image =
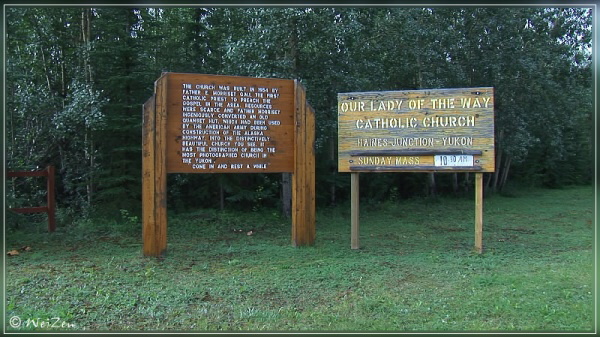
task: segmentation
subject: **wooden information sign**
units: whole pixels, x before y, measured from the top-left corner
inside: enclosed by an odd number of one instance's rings
[[[170,74],[168,81],[167,99],[172,110],[181,112],[168,117],[167,124],[167,173],[242,173],[265,172],[293,172],[294,108],[294,81],[290,80],[232,77],[216,77],[212,75],[178,74]]]
[[[377,92],[348,93],[338,94],[339,137],[338,164],[340,172],[371,172],[375,171],[398,172],[456,171],[494,172],[494,139],[493,88],[464,88]]]
[[[475,247],[477,251],[482,252],[481,238],[482,216],[482,173],[495,171],[494,134],[494,90],[490,87],[435,89],[396,91],[343,93],[338,94],[338,171],[343,172],[352,172],[352,249],[358,249],[358,172],[476,172],[476,214]]]
[[[297,245],[308,245],[314,243],[314,199],[314,112],[305,99],[305,90],[298,81],[292,80],[197,74],[165,73],[155,82],[155,94],[144,104],[143,147],[143,181],[144,255],[161,255],[166,248],[166,173],[292,173],[292,244]]]

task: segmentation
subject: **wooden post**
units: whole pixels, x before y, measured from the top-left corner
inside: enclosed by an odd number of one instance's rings
[[[155,85],[156,99],[155,103],[156,115],[156,123],[155,164],[155,172],[156,196],[155,204],[157,224],[156,233],[156,239],[158,247],[157,251],[157,255],[162,255],[165,251],[167,247],[167,161],[166,157],[167,153],[167,130],[166,126],[167,122],[168,98],[167,88],[168,84],[168,77],[163,75],[156,81]]]
[[[155,180],[154,161],[155,139],[154,135],[155,131],[155,96],[153,96],[143,104],[143,121],[142,144],[143,148],[142,165],[142,196],[143,248],[144,255],[157,255],[157,246],[155,240],[156,214],[154,210],[155,200]]]
[[[480,255],[483,251],[482,239],[483,225],[483,173],[477,172],[475,175],[475,247],[475,251]]]
[[[55,211],[55,167],[50,164],[47,168],[47,197],[48,219],[48,228],[49,232],[53,232],[56,230]]]
[[[360,215],[359,208],[359,199],[360,201],[359,192],[359,173],[354,171],[351,175],[351,249],[360,249],[359,236],[359,222],[360,224],[359,215]]]
[[[166,99],[166,79],[164,75],[155,82],[155,95],[146,101],[143,107],[143,128],[142,189],[143,249],[144,256],[160,256],[165,252],[167,245],[166,237],[167,223],[166,194],[167,181],[166,166],[166,116],[167,112]]]
[[[315,157],[315,142],[316,138],[315,129],[316,123],[315,112],[311,105],[304,98],[304,102],[306,111],[306,123],[305,128],[306,138],[305,149],[307,154],[305,167],[306,173],[306,182],[304,194],[305,194],[306,206],[305,210],[306,214],[307,232],[307,244],[313,245],[315,240],[316,234],[316,183],[315,168],[316,164]]]
[[[314,170],[315,165],[314,148],[315,136],[314,132],[315,122],[314,112],[311,107],[307,104],[305,90],[298,80],[294,81],[295,87],[295,132],[294,155],[294,172],[292,176],[292,246],[302,246],[314,244],[315,234],[315,181]]]

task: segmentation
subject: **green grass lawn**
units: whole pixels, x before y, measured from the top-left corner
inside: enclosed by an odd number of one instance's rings
[[[381,204],[361,203],[361,250],[350,250],[350,209],[348,205],[331,208],[317,207],[317,238],[314,247],[295,248],[291,246],[291,224],[272,209],[246,213],[208,210],[169,215],[168,252],[164,259],[142,257],[141,226],[135,217],[124,216],[121,223],[96,221],[58,228],[54,234],[45,233],[45,223],[22,224],[16,229],[7,223],[6,250],[32,247],[16,256],[6,256],[6,297],[5,328],[7,332],[40,330],[53,331],[323,331],[456,332],[550,331],[554,332],[595,331],[595,220],[594,191],[592,187],[574,187],[565,189],[516,191],[509,197],[497,195],[486,199],[484,205],[484,254],[473,254],[474,232],[474,200],[469,198],[416,199]],[[19,328],[10,327],[20,321]]]

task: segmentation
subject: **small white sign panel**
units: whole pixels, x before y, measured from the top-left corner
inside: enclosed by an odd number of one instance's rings
[[[462,167],[467,166],[474,166],[473,155],[434,155],[434,166],[458,166]]]

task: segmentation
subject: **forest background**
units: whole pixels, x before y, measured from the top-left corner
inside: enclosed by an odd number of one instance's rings
[[[510,186],[525,188],[533,186],[557,187],[594,181],[595,125],[592,43],[592,12],[590,8],[496,7],[291,7],[135,8],[123,6],[75,7],[60,6],[38,7],[5,6],[5,126],[5,166],[11,170],[30,170],[52,165],[57,167],[57,198],[59,222],[81,216],[139,214],[141,210],[141,155],[142,105],[152,94],[154,82],[163,71],[299,79],[307,91],[307,99],[316,111],[316,151],[317,207],[332,205],[349,199],[349,175],[337,173],[337,93],[346,92],[494,86],[495,92],[496,173],[484,174],[485,193],[498,193]],[[282,207],[282,190],[287,180],[286,174],[170,174],[168,179],[169,209]],[[374,202],[393,199],[451,194],[470,195],[474,181],[472,174],[377,173],[361,181],[362,197]],[[38,206],[44,203],[44,182],[35,178],[6,181],[6,207]]]

